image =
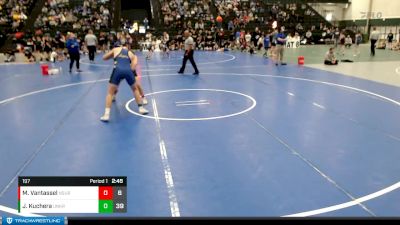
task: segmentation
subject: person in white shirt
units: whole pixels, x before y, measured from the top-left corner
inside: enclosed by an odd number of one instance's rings
[[[257,43],[257,48],[259,52],[261,49],[261,48],[265,47],[263,46],[264,42],[264,35],[261,35],[258,40]]]
[[[57,53],[55,48],[53,48],[51,53],[50,56],[50,61],[54,63],[56,62],[57,58]]]
[[[245,34],[246,45],[249,46],[250,44],[251,39],[251,35],[250,32],[247,32],[246,36]]]
[[[312,34],[311,30],[308,30],[306,33],[307,44],[308,43],[312,43]]]
[[[350,48],[352,44],[352,37],[351,39],[350,35],[346,35],[348,36],[345,38],[345,46],[346,48]]]
[[[158,38],[157,40],[156,38],[155,45],[155,52],[157,52],[161,51],[160,46],[162,42],[162,40]]]
[[[358,56],[360,53],[359,46],[362,42],[362,35],[360,31],[358,31],[355,36],[355,41],[354,56]]]
[[[326,65],[338,65],[338,62],[334,54],[334,49],[332,46],[327,53],[326,52],[324,63]]]
[[[163,56],[165,56],[169,57],[169,36],[167,32],[164,32],[163,35],[162,46]]]
[[[185,48],[185,52],[183,60],[182,66],[178,72],[178,73],[183,74],[184,72],[187,61],[188,60],[190,61],[195,71],[196,72],[192,75],[199,75],[199,71],[197,67],[193,57],[194,53],[195,46],[194,45],[194,41],[189,31],[187,29],[184,33],[184,35],[186,39],[184,44]]]
[[[380,33],[376,30],[376,27],[374,27],[372,32],[371,33],[370,37],[371,45],[371,56],[375,56],[375,50],[376,44],[379,38]]]
[[[92,30],[89,30],[87,35],[85,37],[85,43],[87,48],[89,52],[89,59],[92,63],[94,61],[96,49],[96,46],[98,42],[97,39],[98,38],[94,35]]]
[[[152,34],[149,32],[147,32],[146,37],[146,44],[148,52],[147,52],[146,56],[146,60],[150,60],[152,57],[154,50],[153,45]]]

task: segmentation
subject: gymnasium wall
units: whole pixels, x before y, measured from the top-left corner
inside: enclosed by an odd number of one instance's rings
[[[373,20],[374,19],[400,18],[400,1],[396,0],[352,0],[352,2],[347,9],[344,9],[344,11],[342,20],[353,20],[366,19],[367,14],[366,13],[370,12]],[[372,6],[370,11],[369,8],[370,1],[372,1]]]
[[[400,18],[400,0],[352,0],[351,4],[343,4],[337,3],[333,4],[321,3],[309,3],[312,7],[325,17],[327,13],[333,13],[333,21],[354,20],[366,20],[367,16],[371,14],[371,19],[387,19]],[[369,9],[370,3],[371,1],[371,9]]]

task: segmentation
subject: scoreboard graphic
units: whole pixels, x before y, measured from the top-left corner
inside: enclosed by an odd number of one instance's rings
[[[18,182],[18,211],[21,213],[35,213],[39,214],[64,213],[98,213],[102,214],[117,213],[127,213],[127,177],[19,177]]]

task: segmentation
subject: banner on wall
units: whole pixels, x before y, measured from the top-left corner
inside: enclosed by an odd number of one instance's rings
[[[288,36],[286,44],[287,49],[288,48],[299,48],[300,46],[300,38],[299,36],[295,37]]]

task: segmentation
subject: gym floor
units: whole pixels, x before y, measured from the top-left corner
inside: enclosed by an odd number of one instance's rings
[[[0,128],[0,215],[17,214],[17,176],[128,176],[128,213],[111,216],[151,217],[246,216],[276,217],[285,216],[348,217],[400,216],[400,62],[399,53],[386,50],[377,50],[377,55],[372,59],[366,45],[361,47],[361,55],[355,58],[350,50],[345,54],[355,63],[341,63],[337,66],[321,66],[327,46],[312,46],[286,50],[287,66],[275,66],[274,62],[258,55],[236,52],[196,52],[195,57],[201,76],[192,76],[193,70],[189,61],[184,75],[177,74],[182,60],[183,52],[172,52],[169,59],[157,53],[148,61],[144,59],[144,53],[138,52],[140,81],[149,101],[147,108],[150,112],[147,116],[138,115],[131,91],[125,82],[121,83],[117,100],[112,106],[110,123],[102,123],[99,119],[103,113],[108,79],[112,70],[112,61],[102,61],[98,54],[95,64],[90,64],[86,56],[82,56],[81,73],[68,73],[68,61],[52,65],[63,70],[58,75],[42,76],[40,64],[16,64],[0,65],[0,115],[3,119]],[[305,56],[305,66],[296,65],[299,54]],[[85,214],[73,216],[95,216]]]

